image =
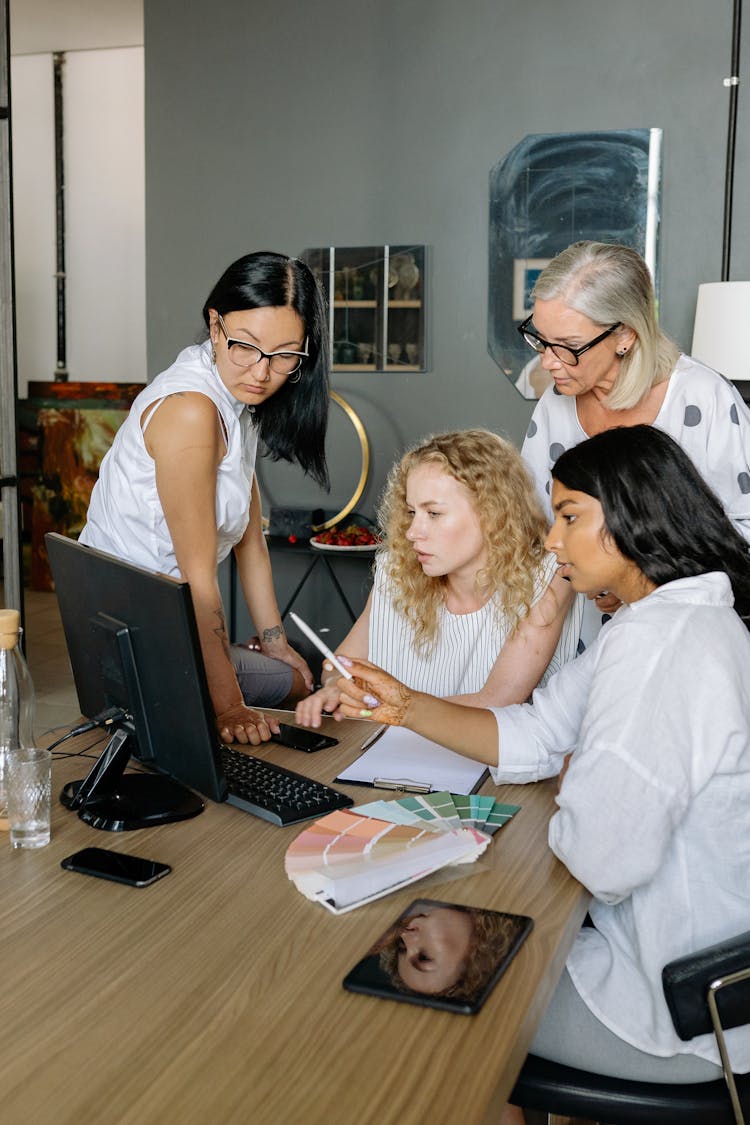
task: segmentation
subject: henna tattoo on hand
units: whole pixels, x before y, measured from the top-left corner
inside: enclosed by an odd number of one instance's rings
[[[412,694],[410,690],[406,685],[399,683],[398,690],[399,701],[395,708],[396,713],[398,717],[397,722],[402,724],[407,712],[411,699]]]
[[[362,710],[358,713],[363,717],[368,717],[377,710],[377,721],[384,722],[391,725],[403,725],[407,712],[412,700],[413,692],[405,685],[391,678],[386,685],[382,684],[378,687],[363,678],[355,677],[354,683],[363,691],[381,700],[377,706],[370,709],[367,716]]]

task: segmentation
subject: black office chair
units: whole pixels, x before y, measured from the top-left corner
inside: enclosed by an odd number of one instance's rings
[[[724,1038],[724,1030],[750,1023],[750,931],[670,963],[662,970],[664,992],[677,1033],[683,1041],[713,1031],[717,1039],[726,1081],[679,1085],[625,1080],[599,1075],[528,1056],[509,1100],[514,1104],[543,1112],[587,1119],[615,1125],[744,1125],[743,1109],[750,1113],[750,1074],[733,1076]]]

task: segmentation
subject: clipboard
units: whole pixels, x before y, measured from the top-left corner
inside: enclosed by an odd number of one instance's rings
[[[387,789],[410,793],[448,792],[467,795],[478,791],[489,774],[486,766],[456,753],[405,728],[393,726],[384,728],[369,740],[360,756],[336,777],[335,782]]]

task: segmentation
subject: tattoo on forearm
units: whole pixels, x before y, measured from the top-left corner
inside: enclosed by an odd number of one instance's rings
[[[262,637],[263,642],[267,643],[284,636],[284,631],[282,625],[278,625],[271,628],[263,630]]]
[[[214,629],[214,633],[219,639],[224,653],[228,658],[230,655],[230,648],[226,631],[226,626],[223,608],[220,604],[214,612],[215,617],[218,619],[218,623]]]

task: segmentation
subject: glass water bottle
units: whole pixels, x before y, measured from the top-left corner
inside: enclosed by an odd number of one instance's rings
[[[20,646],[20,615],[18,611],[4,608],[0,613],[0,821],[7,822],[7,788],[6,783],[9,752],[19,747],[34,747],[34,723],[35,697],[32,679]]]

